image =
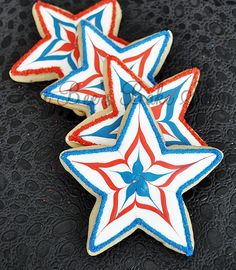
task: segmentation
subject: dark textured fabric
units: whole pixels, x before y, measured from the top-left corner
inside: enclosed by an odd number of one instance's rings
[[[161,269],[165,270],[172,269],[236,269],[236,169],[236,110],[235,78],[236,68],[235,56],[236,44],[236,0],[185,0],[181,1],[153,0],[119,0],[123,11],[123,18],[120,34],[122,38],[132,41],[160,30],[169,29],[173,32],[174,42],[171,52],[157,79],[159,81],[193,66],[197,66],[201,71],[201,79],[187,114],[187,120],[209,145],[217,147],[225,152],[225,159],[213,173],[184,196],[192,220],[196,244],[194,256],[189,258],[171,251],[141,231],[137,232],[98,257],[88,257],[86,250],[86,241],[89,215],[95,200],[63,169],[58,159],[60,152],[68,148],[64,141],[65,136],[82,118],[77,117],[71,111],[46,103],[40,99],[40,91],[47,83],[23,84],[12,82],[7,74],[11,65],[39,39],[31,12],[33,1],[25,0],[0,0],[0,29],[1,33],[0,48],[0,63],[2,78],[0,86],[0,237],[1,244],[0,253],[0,269],[62,270],[85,269],[144,269],[148,270]],[[55,0],[51,3],[74,12],[84,9],[96,1],[78,0],[65,1]]]

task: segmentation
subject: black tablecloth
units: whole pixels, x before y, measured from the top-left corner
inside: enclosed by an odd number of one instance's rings
[[[213,173],[184,196],[192,220],[196,244],[194,256],[188,258],[172,251],[142,232],[138,231],[108,251],[97,257],[88,257],[86,250],[86,240],[89,215],[95,201],[62,167],[58,159],[60,152],[68,148],[64,141],[65,136],[82,118],[77,117],[69,110],[46,103],[40,99],[40,91],[48,84],[44,83],[30,84],[21,84],[11,81],[8,74],[11,65],[39,39],[31,12],[33,1],[25,0],[1,0],[0,11],[1,48],[0,53],[0,62],[2,78],[0,86],[0,237],[1,244],[0,253],[0,269],[29,270],[78,269],[164,269],[236,269],[236,143],[235,79],[236,67],[235,57],[236,41],[236,0],[185,0],[181,1],[153,0],[119,0],[123,11],[123,18],[120,34],[122,38],[132,41],[164,29],[170,29],[174,36],[174,42],[169,57],[157,78],[157,82],[193,66],[201,69],[201,78],[194,97],[189,108],[186,119],[207,143],[224,151],[225,159]],[[50,2],[75,13],[86,8],[96,1],[76,0],[55,0]]]

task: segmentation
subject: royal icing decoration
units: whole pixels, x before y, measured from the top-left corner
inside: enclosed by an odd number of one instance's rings
[[[75,15],[49,4],[38,1],[33,8],[33,13],[37,27],[42,38],[38,43],[13,66],[10,72],[11,77],[15,80],[27,82],[34,81],[47,80],[61,78],[68,74],[73,70],[77,69],[80,63],[80,54],[77,41],[77,29],[78,25],[81,20],[87,20],[93,24],[106,35],[108,35],[120,42],[125,43],[119,39],[114,37],[119,27],[121,16],[116,15],[120,12],[118,3],[114,0],[105,0],[100,2],[88,9]]]
[[[172,35],[170,31],[165,31],[154,34],[141,40],[139,40],[124,47],[119,45],[89,23],[85,21],[81,21],[80,39],[82,42],[81,46],[82,54],[82,66],[80,69],[76,70],[61,80],[45,89],[41,95],[43,99],[49,102],[83,111],[88,115],[93,114],[102,110],[107,107],[106,97],[104,89],[103,66],[104,58],[108,55],[113,55],[124,61],[124,62],[132,71],[146,82],[152,85],[155,83],[154,78],[160,69],[170,49],[172,42]]]
[[[185,121],[184,116],[192,97],[199,78],[199,70],[195,68],[187,70],[150,88],[120,61],[114,57],[108,57],[107,71],[105,75],[108,81],[107,86],[107,93],[110,103],[109,108],[91,116],[81,123],[69,133],[66,139],[69,145],[73,147],[77,144],[86,145],[112,145],[116,142],[117,132],[124,114],[133,96],[142,95],[146,98],[150,106],[162,132],[167,146],[172,145],[206,145],[202,140]]]
[[[193,255],[194,244],[190,219],[182,197],[183,193],[195,185],[215,168],[222,159],[222,153],[217,149],[205,147],[166,148],[160,132],[144,100],[139,96],[128,109],[121,126],[123,127],[115,145],[111,147],[75,149],[67,151],[61,154],[61,160],[66,169],[92,194],[96,196],[97,200],[91,215],[90,220],[87,248],[91,255],[98,254],[120,241],[138,228],[143,230],[172,249],[187,255]]]

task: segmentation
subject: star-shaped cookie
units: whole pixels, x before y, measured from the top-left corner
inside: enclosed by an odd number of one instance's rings
[[[13,66],[10,72],[11,78],[16,81],[25,82],[43,81],[61,78],[68,74],[73,70],[77,69],[80,64],[80,53],[77,41],[77,29],[78,25],[81,20],[88,20],[104,33],[122,44],[126,44],[127,43],[115,37],[118,31],[121,18],[121,12],[118,2],[114,0],[103,0],[91,7],[75,15],[52,5],[38,1],[33,5],[33,14],[38,31],[42,39],[27,53]]]
[[[206,145],[205,143],[187,123],[184,117],[188,106],[195,90],[199,77],[199,70],[195,68],[187,70],[152,87],[148,86],[123,63],[116,58],[109,56],[107,67],[105,65],[105,86],[110,105],[108,108],[87,118],[77,126],[67,135],[66,140],[70,146],[75,147],[79,145],[113,145],[116,141],[117,131],[121,122],[123,115],[133,96],[142,95],[146,98],[162,131],[167,146],[172,145]]]
[[[161,136],[161,132],[156,123],[144,100],[140,96],[128,107],[122,123],[119,136],[114,146],[110,147],[87,147],[69,150],[61,154],[61,161],[63,165],[78,181],[84,187],[97,198],[96,203],[90,216],[87,249],[90,255],[97,255],[123,239],[137,229],[141,229],[170,248],[188,256],[193,254],[194,242],[190,218],[182,197],[183,193],[195,185],[206,176],[218,165],[222,158],[222,154],[219,150],[208,147],[173,147],[167,148]]]
[[[107,107],[103,76],[103,63],[105,58],[109,55],[113,55],[124,61],[127,66],[136,74],[142,78],[146,82],[151,84],[155,83],[154,78],[160,69],[170,49],[172,42],[172,35],[170,31],[165,31],[157,33],[132,43],[124,47],[119,45],[96,28],[87,21],[81,21],[79,33],[80,48],[82,52],[82,67],[74,71],[66,77],[45,89],[41,95],[44,100],[59,105],[75,110],[84,111],[87,115],[91,115],[102,110]]]

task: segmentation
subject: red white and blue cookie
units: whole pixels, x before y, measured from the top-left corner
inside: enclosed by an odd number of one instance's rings
[[[73,70],[77,69],[80,64],[80,53],[77,41],[77,29],[78,25],[81,20],[87,20],[96,26],[100,31],[114,39],[118,42],[125,43],[125,42],[115,37],[119,28],[121,17],[121,12],[117,1],[113,0],[103,0],[91,7],[75,15],[69,12],[49,4],[41,2],[36,2],[33,7],[33,14],[38,31],[42,39],[27,53],[13,66],[10,72],[10,75],[13,80],[21,82],[28,82],[43,81],[61,78],[68,74]]]
[[[118,138],[114,146],[106,147],[84,147],[63,152],[60,157],[63,165],[76,179],[83,187],[96,197],[96,203],[90,215],[87,249],[90,255],[97,255],[119,242],[137,229],[141,229],[171,249],[189,256],[193,254],[194,242],[190,218],[182,197],[183,193],[194,186],[211,172],[219,163],[222,159],[222,154],[219,150],[208,147],[179,146],[167,148],[154,118],[145,101],[139,95],[128,108],[123,120]]]
[[[146,82],[152,85],[155,83],[154,79],[161,67],[170,49],[172,42],[172,35],[170,31],[159,32],[132,43],[126,46],[120,45],[88,22],[81,20],[79,34],[80,47],[82,54],[82,67],[72,72],[66,77],[45,89],[41,95],[44,100],[59,105],[75,110],[79,110],[84,111],[87,115],[91,115],[102,110],[107,107],[106,96],[104,89],[103,67],[104,59],[109,55],[114,55],[123,61],[132,71]]]
[[[106,83],[105,87],[110,104],[108,108],[89,117],[73,129],[68,135],[66,139],[67,143],[73,147],[80,145],[112,145],[116,143],[117,131],[120,125],[123,116],[133,96],[140,95],[144,96],[150,106],[162,132],[167,146],[172,145],[206,145],[203,141],[186,122],[184,116],[195,90],[200,74],[198,69],[194,68],[184,71],[152,87],[148,86],[123,63],[114,57],[108,57],[108,63],[105,69],[105,79]]]

